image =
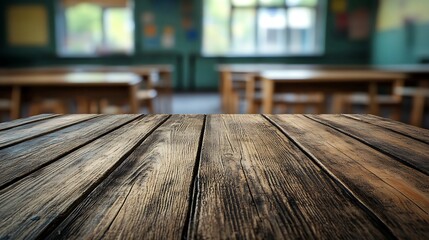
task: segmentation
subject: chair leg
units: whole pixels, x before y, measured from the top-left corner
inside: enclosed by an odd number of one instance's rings
[[[323,100],[321,103],[317,103],[315,107],[315,110],[316,114],[322,114],[326,113],[325,104]]]
[[[40,102],[36,101],[38,102],[34,102],[30,104],[29,111],[29,115],[32,116],[37,115],[41,113],[41,107]]]
[[[261,111],[262,103],[259,101],[255,101],[254,104],[254,113],[260,113]]]
[[[280,113],[287,113],[287,110],[288,108],[286,104],[278,104],[279,112]]]
[[[98,101],[96,100],[90,100],[89,105],[89,113],[101,113],[99,112],[100,110],[98,105]]]
[[[61,114],[66,114],[68,113],[67,108],[65,103],[61,101],[62,102],[58,102],[60,103],[54,105],[53,111],[56,113]]]
[[[152,99],[148,99],[150,100],[147,100],[147,104],[148,112],[152,114],[155,113],[154,108],[153,100]]]
[[[239,108],[240,98],[238,92],[234,91],[230,96],[230,101],[231,99],[230,106],[230,112],[231,114],[235,114],[240,112]]]
[[[401,119],[401,106],[399,105],[395,106],[393,106],[391,112],[391,117],[393,120],[400,121]]]
[[[294,114],[304,114],[305,112],[305,104],[299,103],[295,105],[294,110]]]
[[[346,106],[345,100],[345,96],[344,96],[340,94],[337,94],[333,96],[332,111],[335,114],[343,113]]]
[[[42,106],[41,99],[37,98],[36,98],[32,100],[29,107],[29,115],[32,116],[36,115],[41,114],[42,110]]]

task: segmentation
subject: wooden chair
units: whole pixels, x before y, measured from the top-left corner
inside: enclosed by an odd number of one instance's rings
[[[11,112],[11,101],[8,99],[0,99],[0,122],[5,120],[12,119]],[[10,116],[7,116],[8,115]]]
[[[70,113],[68,110],[67,104],[63,101],[56,99],[33,99],[35,100],[31,100],[29,107],[29,115],[31,116],[40,114],[45,113],[50,113],[65,114]]]
[[[137,96],[140,108],[145,107],[149,113],[155,113],[154,104],[154,99],[158,96],[158,92],[154,89],[153,85],[153,81],[151,76],[143,79],[141,89],[137,92]],[[99,107],[98,112],[108,114],[118,114],[125,113],[123,105],[126,105],[122,102],[116,102],[109,99],[104,99],[99,102]]]
[[[396,91],[400,94],[404,96],[408,96],[413,98],[413,100],[410,119],[410,124],[411,124],[418,127],[422,127],[423,125],[424,112],[425,108],[426,102],[429,98],[429,80],[423,81],[423,79],[418,87],[406,87],[400,88]]]
[[[274,97],[274,106],[279,108],[279,112],[278,110],[277,113],[286,113],[290,109],[292,109],[292,113],[297,114],[304,114],[308,112],[306,111],[309,107],[314,109],[314,114],[319,114],[326,113],[325,108],[325,98],[323,94],[276,94]],[[255,108],[260,111],[262,104],[262,94],[257,94],[254,101]]]
[[[274,106],[280,108],[280,112],[279,110],[278,113],[286,113],[288,109],[292,109],[292,113],[298,114],[299,113],[301,114],[306,113],[306,108],[310,107],[314,108],[316,114],[326,113],[325,106],[325,97],[323,94],[314,92],[314,94],[297,94],[293,93],[281,94],[275,94],[273,101]],[[252,84],[255,91],[252,102],[253,106],[248,106],[247,113],[255,113],[260,112],[263,98],[262,93],[260,77],[251,74],[246,75],[247,81],[253,83],[246,86],[252,89]]]
[[[403,95],[398,91],[403,88],[404,84],[404,80],[401,79],[396,81],[393,87],[391,95],[381,95],[377,96],[376,100],[378,105],[382,108],[386,108],[390,109],[390,118],[399,121],[401,118],[401,111],[403,100]],[[369,96],[366,94],[354,94],[349,96],[338,98],[336,99],[341,99],[342,103],[342,112],[349,113],[353,113],[353,106],[360,106],[369,107]],[[380,113],[376,114],[380,116]]]
[[[285,112],[292,107],[293,113],[305,113],[306,107],[313,107],[317,114],[325,113],[324,96],[321,94],[307,95],[309,94],[279,94],[275,96],[274,102],[275,106],[280,108],[282,110],[279,112]],[[230,113],[238,113],[239,109],[240,101],[245,99],[246,77],[255,77],[250,74],[240,74],[236,73],[231,75],[232,81],[232,90],[226,98],[230,101],[226,104],[230,105],[227,108]],[[258,112],[261,108],[262,100],[261,88],[258,80],[254,87],[258,90],[253,102],[254,104],[254,109],[247,113],[254,113]]]

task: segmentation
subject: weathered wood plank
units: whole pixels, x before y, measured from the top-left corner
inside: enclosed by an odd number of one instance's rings
[[[309,115],[310,118],[328,125],[359,140],[380,151],[391,156],[404,163],[428,175],[429,175],[429,145],[394,132],[386,130],[380,127],[351,119],[340,115]]]
[[[343,114],[343,116],[347,117],[368,123],[388,129],[401,134],[405,135],[409,137],[423,142],[429,144],[429,130],[417,127],[399,122],[392,120],[373,115],[350,114]]]
[[[49,237],[53,239],[119,239],[179,239],[182,234],[187,216],[193,171],[198,150],[199,140],[203,125],[204,116],[184,116],[174,115],[152,134],[101,184],[84,200],[68,218],[53,231]]]
[[[0,149],[31,139],[35,137],[55,131],[71,125],[91,119],[98,116],[94,114],[87,115],[86,113],[82,115],[66,115],[54,118],[28,124],[14,128],[3,131],[0,131]]]
[[[242,238],[280,239],[285,238],[353,238],[357,237],[382,239],[389,236],[389,232],[382,223],[358,206],[352,198],[323,172],[276,128],[260,115],[213,115],[208,117],[203,143],[197,184],[196,207],[189,230],[189,238],[211,238],[215,239]]]
[[[87,143],[116,128],[136,118],[141,115],[105,115],[80,123],[76,124],[54,132],[26,141],[20,143],[11,147],[0,150],[0,180],[0,190],[6,186],[51,162],[79,147],[83,146]]]
[[[152,115],[132,122],[96,140],[47,166],[33,173],[21,180],[0,191],[0,219],[4,219],[0,223],[0,238],[27,239],[35,238],[49,226],[59,221],[70,213],[77,204],[85,197],[121,163],[151,132],[167,119],[168,115]]]
[[[58,114],[43,114],[34,116],[31,117],[18,119],[7,122],[0,123],[0,131],[5,130],[12,128],[30,123],[35,122],[42,120],[59,116]]]
[[[267,117],[274,122],[306,152],[322,165],[329,172],[345,185],[359,199],[377,215],[382,221],[388,225],[397,238],[421,239],[429,235],[429,177],[362,143],[329,127],[305,117],[296,115],[270,115]]]

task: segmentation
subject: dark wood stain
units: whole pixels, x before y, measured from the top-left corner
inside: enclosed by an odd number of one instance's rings
[[[198,139],[203,123],[203,116],[186,116],[174,115],[166,122],[149,136],[118,168],[83,201],[69,217],[52,232],[50,239],[60,239],[115,238],[119,236],[124,239],[163,239],[176,238],[181,235],[188,210],[189,188],[192,178],[192,171],[197,153],[199,139]]]
[[[102,135],[121,126],[138,117],[140,115],[123,115],[109,116],[107,115],[96,118],[56,131],[52,133],[40,136],[5,149],[0,150],[0,180],[0,189],[1,189],[28,174],[37,170],[45,165],[50,163],[65,155],[79,147],[83,146],[91,141],[96,139]]]
[[[84,114],[80,115],[67,115],[41,121],[39,121],[3,131],[0,131],[0,149],[34,138],[63,128],[84,121],[85,121],[98,116],[93,114],[89,115]]]
[[[20,126],[31,123],[54,117],[59,116],[58,114],[40,114],[42,115],[38,115],[26,118],[23,118],[7,122],[0,123],[0,131],[6,130],[9,129]]]
[[[394,132],[384,130],[384,129],[374,125],[361,122],[339,115],[311,115],[310,118],[324,123],[339,130],[380,151],[391,156],[404,163],[416,169],[421,171],[427,175],[429,175],[429,145],[416,140]]]
[[[156,127],[167,118],[164,114],[145,117],[96,140],[44,168],[37,171],[8,187],[0,191],[1,218],[8,220],[0,222],[0,238],[7,236],[11,238],[29,238],[36,237],[51,223],[66,213],[70,207],[91,191],[112,171],[116,168],[120,161]],[[36,221],[32,220],[36,215],[40,219]]]
[[[208,117],[201,155],[200,170],[198,177],[198,204],[192,221],[190,238],[213,238],[218,239],[241,238],[352,238],[357,237],[382,239],[386,237],[382,228],[361,209],[324,173],[280,132],[263,117],[258,115],[249,116],[245,115],[217,115]]]
[[[146,115],[42,115],[0,124],[0,239],[298,239],[426,239],[429,234],[429,164],[428,131],[369,115]]]
[[[331,173],[337,178],[361,201],[385,223],[398,238],[415,238],[429,234],[429,214],[429,177],[422,173],[406,166],[392,158],[338,131],[303,116],[291,115],[282,115],[278,116],[271,115],[267,117],[277,124],[309,154],[316,159]]]
[[[344,114],[343,116],[347,117],[367,123],[385,128],[395,132],[406,136],[423,142],[429,144],[429,130],[409,125],[389,119],[379,117],[379,116],[372,115],[348,114]]]

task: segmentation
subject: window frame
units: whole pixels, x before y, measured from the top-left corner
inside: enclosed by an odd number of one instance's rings
[[[201,54],[205,57],[289,57],[322,56],[325,52],[327,8],[327,0],[318,0],[317,6],[311,6],[295,5],[291,6],[287,4],[285,0],[283,0],[283,4],[279,5],[278,4],[266,5],[261,4],[259,0],[256,0],[256,4],[252,6],[234,6],[233,0],[228,0],[229,4],[229,10],[230,12],[228,20],[228,35],[229,45],[231,46],[233,39],[233,14],[235,9],[255,9],[255,15],[254,28],[255,32],[254,37],[255,46],[258,48],[259,39],[258,35],[259,31],[258,22],[259,14],[259,10],[268,8],[283,9],[286,11],[290,8],[298,7],[302,7],[314,9],[316,14],[316,23],[315,27],[316,31],[315,41],[319,43],[318,48],[313,52],[303,53],[305,52],[300,53],[282,52],[277,54],[273,53],[261,53],[257,50],[253,53],[234,53],[229,50],[228,53],[216,54],[206,53],[203,44],[200,50]],[[290,28],[288,24],[286,27],[286,39],[288,40],[285,45],[289,48]],[[203,4],[203,10],[202,25],[204,28],[204,17],[205,19],[204,10],[204,2]],[[203,38],[205,37],[203,33]]]
[[[134,28],[132,36],[133,46],[130,52],[116,51],[110,51],[103,53],[71,53],[66,51],[62,43],[65,41],[67,33],[66,11],[66,7],[62,3],[62,1],[58,0],[56,8],[56,33],[56,55],[63,58],[94,58],[114,56],[125,56],[127,57],[134,56],[136,52],[136,48],[135,37],[136,33]],[[100,20],[101,22],[101,31],[102,41],[104,44],[107,40],[106,37],[107,35],[106,30],[106,26],[105,17],[107,9],[113,9],[117,7],[108,7],[100,6],[101,10]],[[133,23],[135,26],[134,17],[134,1],[128,0],[129,7],[131,14],[132,25]]]

